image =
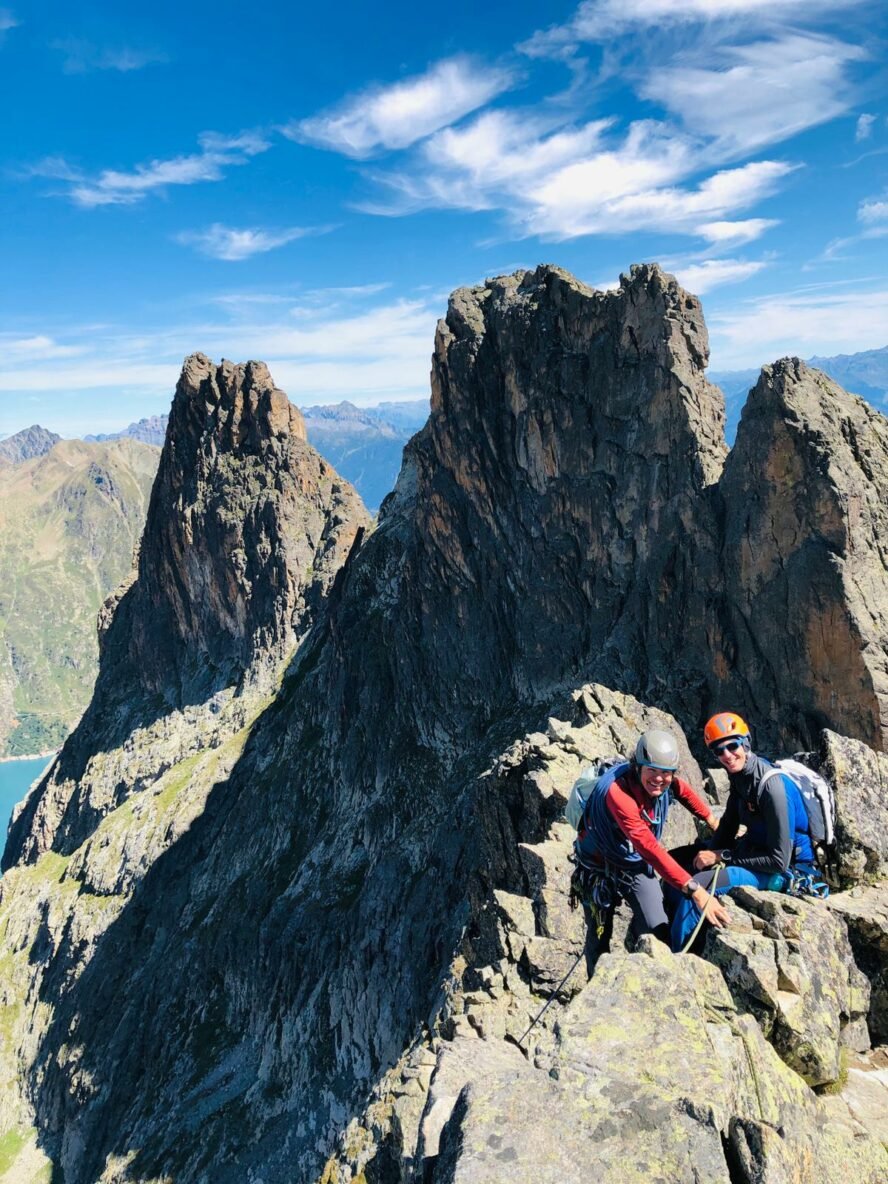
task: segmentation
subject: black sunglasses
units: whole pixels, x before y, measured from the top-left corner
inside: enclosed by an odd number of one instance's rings
[[[711,746],[711,750],[717,757],[726,752],[734,752],[743,747],[743,740],[732,739],[720,744]]]

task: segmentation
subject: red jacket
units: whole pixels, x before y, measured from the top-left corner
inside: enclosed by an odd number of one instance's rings
[[[668,883],[680,890],[692,877],[681,867],[653,835],[649,817],[652,813],[654,801],[643,788],[637,774],[630,771],[615,781],[606,792],[605,804],[620,830],[632,843],[638,854]],[[674,776],[670,787],[674,798],[695,816],[705,821],[711,815],[711,808],[696,794],[688,783]]]

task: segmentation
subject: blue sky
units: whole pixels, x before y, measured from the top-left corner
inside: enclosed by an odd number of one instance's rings
[[[888,116],[884,3],[865,0],[591,0],[570,4],[501,3],[292,5],[160,2],[133,10],[99,0],[75,7],[12,1],[0,10],[0,78],[5,112],[0,178],[4,215],[0,223],[0,433],[38,422],[65,435],[107,431],[167,409],[183,356],[195,350],[239,360],[261,357],[297,404],[425,397],[435,323],[452,288],[544,261],[559,263],[593,286],[612,285],[632,262],[658,260],[704,300],[715,370],[754,366],[787,353],[826,355],[888,345]]]

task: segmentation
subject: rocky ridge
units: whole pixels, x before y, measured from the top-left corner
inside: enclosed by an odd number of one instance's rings
[[[104,607],[99,619],[100,671],[94,700],[61,754],[10,824],[4,867],[53,847],[68,854],[81,844],[102,816],[178,764],[240,732],[258,700],[267,696],[329,590],[335,574],[368,518],[355,492],[307,445],[302,419],[261,363],[215,365],[198,353],[185,361],[172,407],[169,432],[155,480],[136,569]]]
[[[488,791],[528,824],[529,841],[518,841],[515,860],[494,870],[498,884],[456,953],[440,1011],[401,1061],[380,1083],[364,1113],[346,1129],[324,1180],[385,1180],[393,1162],[404,1180],[492,1181],[580,1180],[591,1165],[605,1181],[647,1180],[654,1163],[662,1180],[805,1183],[811,1178],[880,1181],[888,1168],[877,1112],[856,1116],[858,1093],[834,1092],[854,1054],[884,1040],[884,996],[878,994],[887,950],[862,937],[861,919],[877,934],[888,900],[888,883],[848,890],[823,903],[740,889],[731,895],[732,928],[709,936],[704,958],[672,955],[649,938],[633,942],[624,905],[618,911],[611,951],[601,959],[588,986],[581,966],[556,995],[556,1003],[529,1034],[527,1028],[583,949],[584,924],[566,905],[571,831],[557,816],[579,769],[617,749],[625,751],[640,728],[678,724],[626,697],[592,684],[576,691],[545,728],[515,745],[490,769]],[[688,841],[689,816],[672,811],[667,846]],[[855,791],[855,779],[846,766],[836,785],[840,802]],[[699,790],[702,774],[684,749],[681,769]],[[843,846],[853,846],[850,801],[839,824]],[[834,759],[849,742],[829,737]],[[520,786],[525,808],[518,815],[511,806]],[[807,1086],[830,1086],[830,1097],[813,1094]],[[878,1098],[883,1087],[873,1076],[868,1089]],[[554,820],[548,828],[537,825],[540,813]],[[703,789],[715,797],[715,785],[703,777]]]
[[[699,304],[655,267],[637,268],[617,293],[597,294],[553,267],[456,292],[436,337],[430,423],[408,446],[401,475],[372,536],[355,545],[276,689],[271,653],[286,615],[261,562],[255,602],[236,613],[221,568],[227,542],[202,502],[176,501],[188,481],[158,481],[138,580],[112,613],[97,696],[127,712],[126,678],[151,702],[162,692],[184,713],[226,676],[263,689],[271,702],[253,700],[254,720],[225,720],[227,739],[207,752],[197,721],[188,760],[158,774],[144,758],[41,789],[15,837],[19,858],[0,886],[0,915],[13,951],[2,988],[17,1013],[4,1040],[0,1115],[34,1153],[28,1127],[68,1181],[288,1179],[360,1180],[457,1179],[546,1178],[535,1112],[555,1113],[549,1155],[563,1181],[589,1165],[577,1115],[593,1116],[604,1177],[616,1179],[632,1146],[636,1175],[665,1155],[674,1180],[799,1181],[816,1161],[822,1180],[882,1180],[886,1156],[849,1114],[827,1114],[805,1080],[828,1082],[846,1048],[864,1045],[878,968],[812,970],[818,950],[844,952],[840,913],[818,908],[810,959],[796,913],[748,899],[746,945],[733,953],[752,968],[734,978],[650,948],[616,948],[587,987],[573,981],[532,1041],[530,1063],[510,1044],[576,956],[583,933],[563,898],[567,835],[556,819],[582,762],[623,749],[669,700],[680,719],[696,719],[717,694],[776,704],[775,734],[809,741],[826,721],[865,740],[877,730],[878,696],[863,686],[846,707],[814,700],[815,670],[804,645],[792,657],[815,708],[777,700],[778,674],[736,641],[770,582],[760,571],[736,599],[723,574],[726,467],[720,394],[705,381],[706,335]],[[844,498],[868,465],[877,491],[882,428],[874,422],[864,451],[825,475],[821,498],[839,524],[811,553],[862,582],[879,497]],[[857,404],[793,363],[764,377],[748,441],[779,431],[789,405],[826,402],[849,431],[864,427]],[[188,463],[210,473],[219,440],[253,440],[251,429],[229,435],[231,381],[206,373],[163,454],[172,472],[180,438],[199,441]],[[143,594],[178,641],[165,681],[132,604]],[[846,883],[882,858],[858,822],[843,821]],[[166,603],[143,573],[147,540],[157,538],[175,586]],[[250,462],[225,472],[240,521],[242,492],[257,476]],[[823,442],[796,433],[792,488]],[[626,1026],[621,1017],[635,991],[652,1028]],[[871,616],[861,671],[885,645]],[[187,549],[164,535],[178,520],[198,527]],[[788,629],[793,620],[786,604],[757,628]],[[204,437],[198,394],[221,411]],[[750,497],[749,538],[770,503]],[[284,409],[255,375],[259,408]],[[216,583],[194,578],[191,546]],[[88,765],[93,734],[70,754]],[[827,1023],[816,995],[837,994]],[[192,660],[206,643],[209,674]]]

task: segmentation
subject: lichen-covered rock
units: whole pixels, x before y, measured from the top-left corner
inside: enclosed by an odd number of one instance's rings
[[[831,895],[828,902],[830,909],[846,923],[856,964],[869,980],[871,988],[868,1022],[873,1045],[888,1042],[888,882]]]
[[[506,1178],[518,1184],[579,1182],[591,1178],[612,1184],[659,1179],[674,1184],[761,1184],[806,1184],[813,1179],[839,1184],[851,1179],[877,1184],[888,1171],[888,1156],[879,1144],[829,1120],[824,1109],[796,1075],[784,1066],[748,1016],[740,1016],[717,969],[692,958],[676,958],[652,942],[645,953],[607,955],[589,985],[573,1000],[559,1021],[554,1064],[545,1072],[481,1046],[463,1071],[463,1087],[438,1141],[438,1155],[427,1167],[433,1184],[498,1184]],[[452,1099],[459,1076],[448,1087]]]
[[[740,887],[732,892],[731,926],[725,930],[709,930],[705,956],[720,969],[738,1005],[755,1016],[782,1059],[811,1085],[824,1085],[840,1079],[842,1047],[868,1048],[869,1040],[864,1020],[869,1008],[870,984],[854,964],[846,929],[822,901],[796,898]]]
[[[820,755],[821,772],[835,788],[837,813],[836,831],[838,871],[844,884],[868,882],[888,876],[888,778],[888,756],[859,741],[824,730],[821,740]]]

